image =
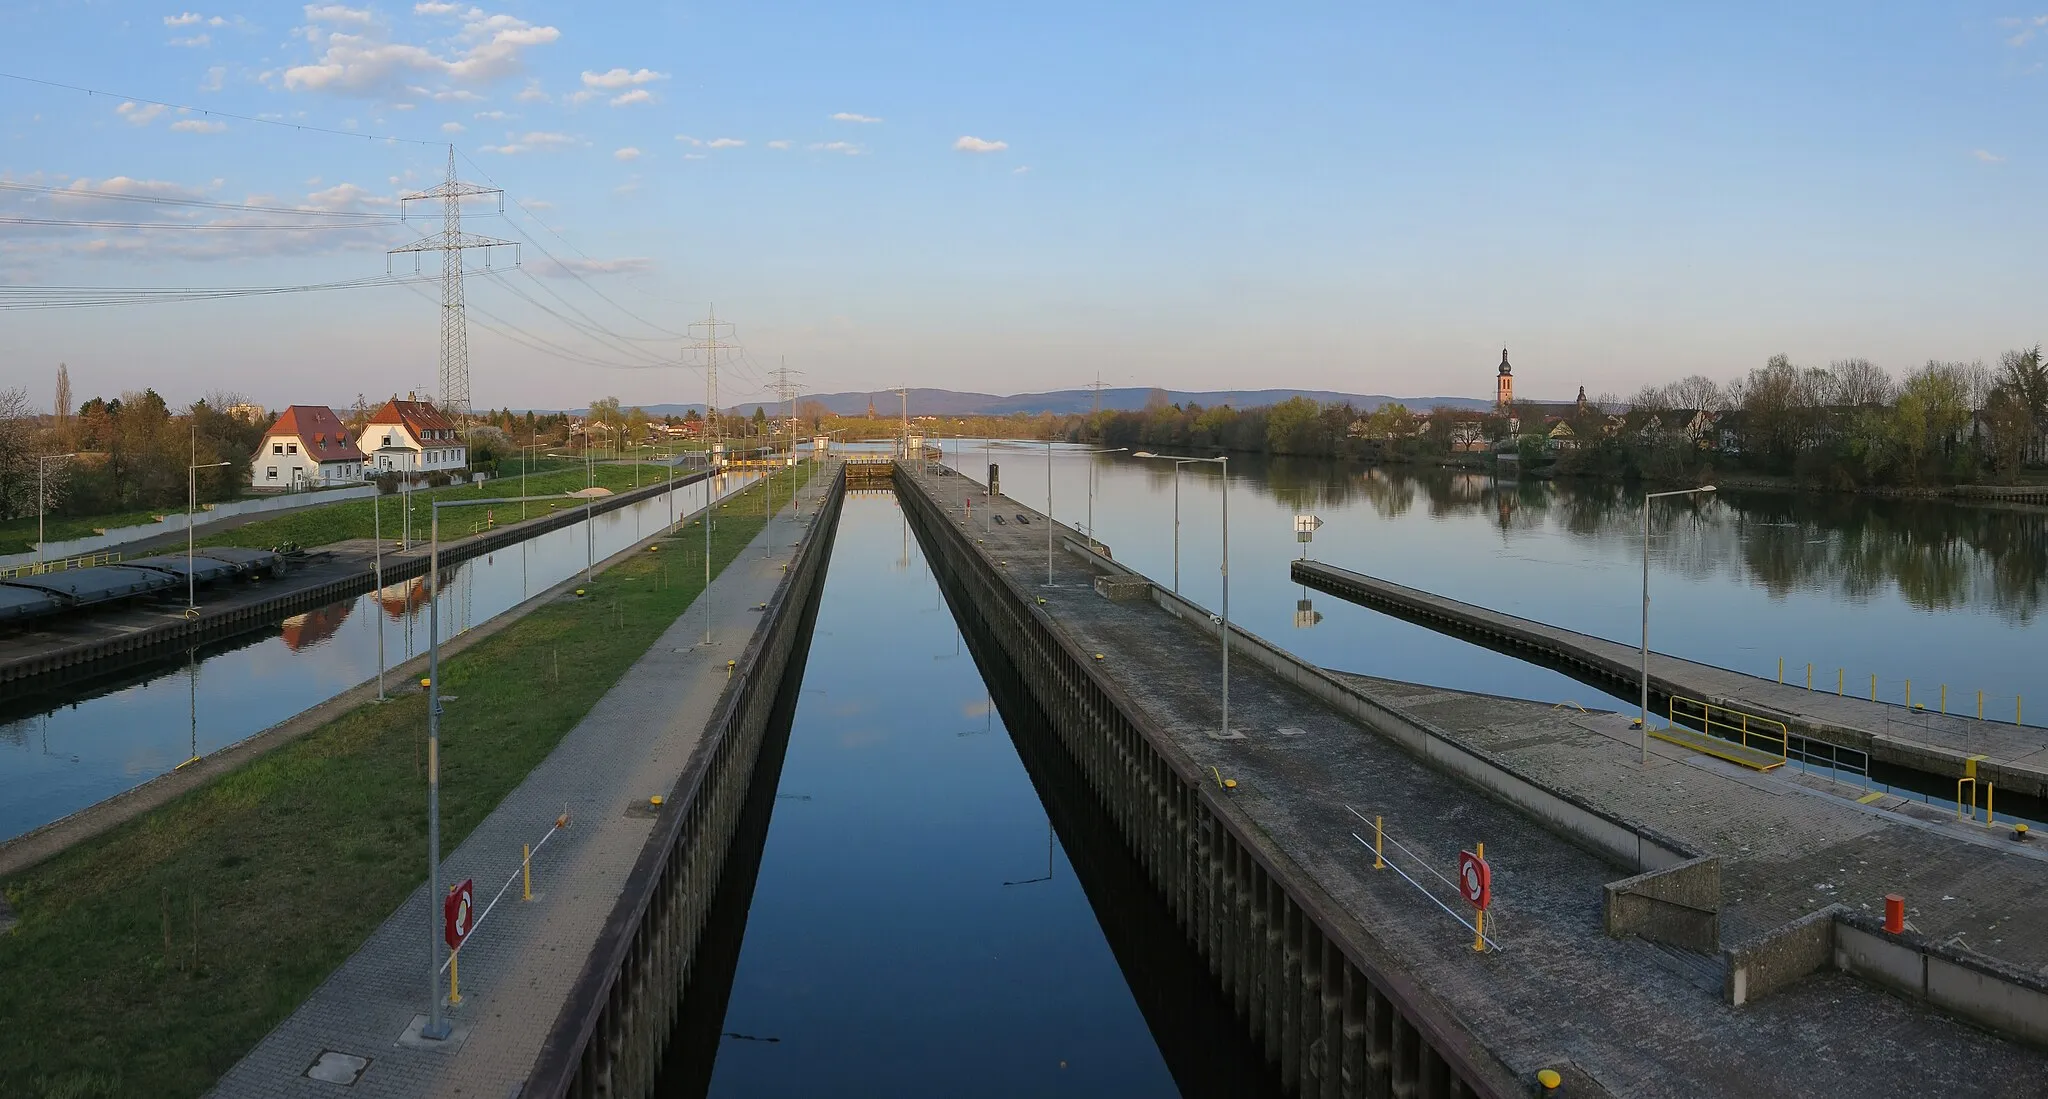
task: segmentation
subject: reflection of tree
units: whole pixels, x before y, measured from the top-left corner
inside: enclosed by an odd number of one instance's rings
[[[2010,623],[2028,624],[2040,613],[2048,590],[2048,509],[1917,499],[1883,499],[1840,494],[1812,495],[1744,491],[1688,502],[1660,501],[1651,513],[1652,553],[1661,566],[1701,579],[1728,570],[1779,598],[1798,591],[1826,591],[1847,602],[1865,602],[1893,589],[1913,608],[1930,611],[1985,606]],[[1246,478],[1255,485],[1263,472],[1270,493],[1299,509],[1344,505],[1357,497],[1387,519],[1407,514],[1420,497],[1432,519],[1473,514],[1500,530],[1556,528],[1578,538],[1607,542],[1619,555],[1639,553],[1643,503],[1639,488],[1610,483],[1528,481],[1502,485],[1486,475],[1450,470],[1379,466],[1357,471],[1317,460],[1245,461]]]

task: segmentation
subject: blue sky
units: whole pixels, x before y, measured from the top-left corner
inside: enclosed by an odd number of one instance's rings
[[[724,390],[743,401],[781,358],[815,391],[910,385],[1007,392],[1106,382],[1187,389],[1290,385],[1371,393],[1487,395],[1500,346],[1512,348],[1521,393],[1558,399],[1699,373],[1728,379],[1782,350],[1805,364],[1859,354],[1900,372],[1928,359],[1979,359],[2037,339],[2047,13],[2029,8],[1915,4],[1684,5],[1067,5],[1042,3],[909,5],[343,4],[216,7],[48,2],[12,13],[0,72],[117,93],[111,97],[0,79],[0,182],[270,205],[390,213],[398,196],[439,181],[451,141],[464,179],[495,182],[519,205],[473,202],[466,230],[522,242],[519,269],[470,278],[472,379],[477,404],[561,406],[609,393],[639,404],[698,397],[695,372],[591,366],[675,361],[683,326],[715,302],[748,350]],[[54,364],[67,361],[80,395],[153,385],[176,401],[224,387],[273,405],[433,387],[439,328],[430,284],[184,304],[7,313],[4,378],[45,402]],[[300,285],[382,276],[385,249],[439,227],[430,216],[331,233],[0,226],[0,283],[131,287]],[[275,215],[0,191],[0,214],[62,219],[280,221]],[[138,99],[409,140],[396,144],[153,107]],[[518,345],[503,329],[574,350],[582,362]]]

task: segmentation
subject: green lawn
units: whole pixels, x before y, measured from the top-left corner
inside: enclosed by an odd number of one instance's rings
[[[423,879],[425,697],[415,690],[381,706],[367,705],[169,804],[1,882],[0,889],[22,920],[12,935],[0,935],[0,1097],[197,1096],[301,1002]],[[443,851],[452,851],[696,597],[703,585],[702,530],[684,532],[598,576],[590,598],[563,597],[443,663],[444,692],[459,697],[443,715]],[[719,570],[762,528],[757,484],[720,517],[711,551]],[[808,467],[777,475],[777,500],[786,500]]]
[[[155,521],[157,516],[174,512],[183,513],[182,501],[179,506],[75,517],[51,515],[45,517],[45,536],[49,542],[67,541],[91,536],[102,530],[145,524]],[[30,515],[0,523],[0,554],[33,552],[37,537],[37,516]]]
[[[287,513],[209,535],[200,527],[198,544],[267,548],[291,541],[308,548],[354,538],[372,538],[380,509],[383,536],[396,541],[403,529],[405,508],[411,505],[414,541],[427,540],[432,500],[520,496],[522,483],[514,465],[515,473],[482,483],[348,501]],[[594,464],[588,475],[580,463],[529,474],[524,485],[526,495],[555,495],[584,488],[592,477],[598,485],[619,493],[658,482],[669,474],[666,467],[650,463],[640,466],[637,475],[633,463]],[[468,536],[487,519],[483,509],[467,509],[443,515],[443,536],[449,538]],[[500,524],[519,519],[519,505],[489,508]],[[547,512],[548,503],[527,504],[529,517]],[[576,506],[565,499],[563,507]]]

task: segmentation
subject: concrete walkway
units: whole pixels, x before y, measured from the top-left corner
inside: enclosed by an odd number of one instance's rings
[[[448,1040],[431,1043],[403,1037],[428,1010],[426,942],[441,933],[440,899],[429,902],[424,883],[312,996],[221,1079],[213,1094],[224,1097],[509,1096],[521,1085],[653,825],[653,814],[627,814],[671,787],[698,746],[727,677],[726,661],[740,658],[761,619],[748,609],[770,600],[796,535],[786,510],[714,580],[709,592],[714,610],[714,642],[705,646],[702,599],[681,615],[541,764],[444,860],[440,877],[448,883],[474,878],[479,911],[519,867],[522,845],[540,840],[566,806],[573,821],[534,858],[535,901],[522,904],[516,882],[460,954],[462,1004],[449,1013],[456,1029]],[[307,1074],[329,1053],[368,1061],[348,1091]],[[356,1062],[327,1059],[345,1078]]]
[[[1055,554],[1047,586],[1044,519],[1026,504],[999,497],[998,511],[1033,515],[1032,524],[984,528],[979,499],[971,521],[958,504],[958,478],[915,478],[983,552],[1043,601],[1040,607],[1084,651],[1104,654],[1099,667],[1198,765],[1238,783],[1230,795],[1278,859],[1286,859],[1325,893],[1444,1016],[1456,1017],[1518,1073],[1565,1065],[1589,1083],[1572,1094],[1663,1095],[1862,1096],[2037,1094],[2048,1054],[1990,1035],[1840,973],[1823,973],[1742,1008],[1730,1007],[1692,960],[1637,938],[1609,938],[1601,922],[1602,887],[1634,871],[1619,868],[1512,807],[1429,765],[1247,658],[1231,662],[1231,732],[1221,734],[1217,692],[1219,646],[1214,630],[1196,628],[1146,599],[1112,601],[1095,592],[1096,569],[1068,550]],[[1882,895],[1859,863],[1833,860],[1889,857],[1865,836],[1831,844],[1832,814],[1803,819],[1809,797],[1801,791],[1724,804],[1729,841],[1769,844],[1753,878],[1735,877],[1746,899],[1755,897],[1760,921],[1786,896],[1801,905],[1815,883],[1832,884],[1825,897],[1854,905]],[[1404,846],[1399,866],[1432,885],[1439,901],[1460,905],[1452,888],[1428,877],[1424,863],[1445,875],[1454,874],[1459,851],[1484,840],[1492,863],[1494,906],[1486,925],[1501,949],[1478,954],[1470,931],[1394,873],[1372,870],[1372,854],[1353,837],[1371,827],[1346,808],[1384,817],[1388,833]],[[1458,735],[1488,735],[1496,751],[1522,740],[1518,761],[1547,751],[1560,727],[1590,743],[1606,739],[1544,705],[1463,695],[1432,715]],[[1610,742],[1579,745],[1559,766],[1611,767],[1603,786],[1634,783],[1643,800],[1682,801],[1705,774],[1660,752],[1649,775]],[[1988,889],[2001,874],[2039,880],[2039,861],[1932,834],[1958,877],[1973,877]],[[1988,923],[2014,919],[2014,935],[2031,934],[2014,907],[1977,913]],[[1419,687],[1418,702],[1443,702],[1443,692]],[[1857,865],[1857,877],[1816,873]],[[1798,831],[1780,830],[1780,818],[1799,822]],[[1936,909],[1941,894],[1916,902]]]
[[[1866,752],[1879,761],[1959,777],[1968,758],[1980,759],[1979,774],[2005,791],[2048,797],[2048,729],[1937,711],[1855,697],[1859,684],[1849,681],[1842,696],[1653,652],[1649,655],[1652,692],[1702,700],[1785,721],[1793,733]],[[1499,644],[1537,652],[1632,686],[1640,682],[1640,648],[1477,606],[1319,562],[1299,561],[1290,566],[1294,577],[1319,590],[1453,634],[1481,634]],[[1916,693],[1917,705],[1938,702],[1938,689]],[[1950,709],[1967,708],[1974,714],[1974,699],[1950,698]]]

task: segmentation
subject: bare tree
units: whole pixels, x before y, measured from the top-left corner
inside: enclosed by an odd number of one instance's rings
[[[2014,350],[2005,352],[2001,357],[1996,383],[1998,387],[2012,395],[2037,424],[2048,417],[2048,363],[2044,363],[2041,346],[2037,345],[2033,349],[2022,351]]]
[[[1653,385],[1644,385],[1628,402],[1628,411],[1639,413],[1654,413],[1668,411],[1673,407],[1673,398],[1669,387]]]
[[[1726,407],[1724,394],[1719,384],[1702,375],[1694,375],[1671,384],[1667,391],[1674,407],[1719,412]]]
[[[1832,403],[1847,406],[1882,406],[1890,404],[1895,395],[1895,388],[1891,378],[1883,368],[1864,358],[1836,359],[1827,370],[1832,378]]]
[[[33,512],[35,508],[36,413],[24,388],[0,389],[0,519],[9,519]]]

